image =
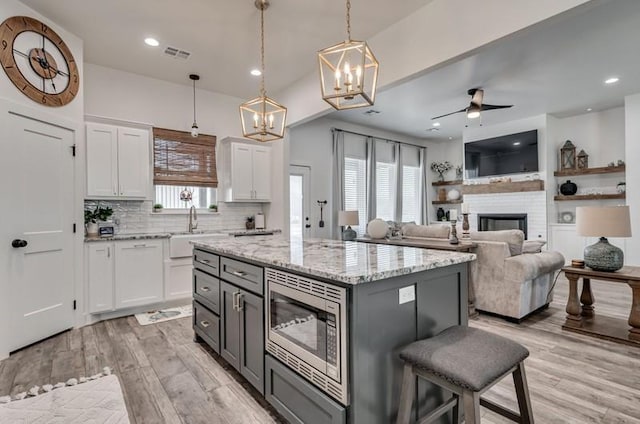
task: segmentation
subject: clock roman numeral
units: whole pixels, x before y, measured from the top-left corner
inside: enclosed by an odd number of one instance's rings
[[[13,32],[13,28],[8,24],[6,24],[6,27],[12,32]]]
[[[29,85],[24,85],[24,88],[23,86],[22,91],[24,91],[27,87]]]

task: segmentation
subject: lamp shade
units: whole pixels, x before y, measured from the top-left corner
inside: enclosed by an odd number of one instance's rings
[[[358,211],[339,211],[338,222],[339,226],[359,225]]]
[[[616,206],[614,207],[576,207],[576,214],[577,232],[579,236],[591,237],[631,237],[630,212],[628,206]]]

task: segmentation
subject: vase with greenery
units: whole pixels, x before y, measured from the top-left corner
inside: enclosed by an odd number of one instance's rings
[[[113,214],[113,209],[109,207],[104,207],[96,206],[95,210],[86,209],[84,213],[85,227],[86,227],[87,235],[94,236],[98,234],[98,221],[107,221]]]
[[[438,173],[440,183],[445,181],[444,174],[448,171],[453,168],[453,165],[448,161],[444,161],[440,162],[432,162],[430,167],[432,171]]]
[[[208,205],[210,206],[208,207],[210,212],[218,212],[218,205],[214,204],[210,204],[212,205]]]
[[[157,203],[153,205],[153,212],[161,212],[163,209],[163,205],[158,203]]]

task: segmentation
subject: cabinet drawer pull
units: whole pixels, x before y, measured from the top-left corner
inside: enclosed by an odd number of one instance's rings
[[[200,263],[201,262],[205,264],[209,264],[210,262],[210,260],[206,259],[200,259]]]
[[[204,321],[200,321],[200,325],[204,328],[206,328],[210,326],[210,322],[208,321],[206,321],[202,320]]]
[[[201,291],[205,292],[209,292],[210,290],[211,289],[207,286],[203,286],[201,289]]]
[[[135,243],[134,248],[141,248],[146,247],[146,244],[136,244]]]
[[[242,271],[232,271],[231,274],[232,274],[239,277],[244,277],[248,274],[246,272]]]

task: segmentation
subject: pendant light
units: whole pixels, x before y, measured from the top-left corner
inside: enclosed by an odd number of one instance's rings
[[[263,142],[275,140],[283,138],[286,121],[287,109],[273,100],[267,97],[265,88],[264,31],[264,12],[269,6],[268,0],[255,0],[255,6],[260,10],[261,38],[261,73],[260,93],[259,97],[248,101],[240,105],[240,112],[243,132],[243,136],[252,139]]]
[[[193,114],[194,118],[193,119],[193,124],[191,128],[191,136],[195,138],[199,136],[199,130],[198,126],[196,122],[196,93],[195,82],[199,80],[200,79],[199,75],[195,74],[190,74],[189,77],[193,82]]]
[[[365,41],[351,40],[350,10],[352,2],[346,0],[347,40],[338,44],[319,51],[318,56],[322,96],[324,100],[337,110],[349,109],[374,105],[379,64]]]

